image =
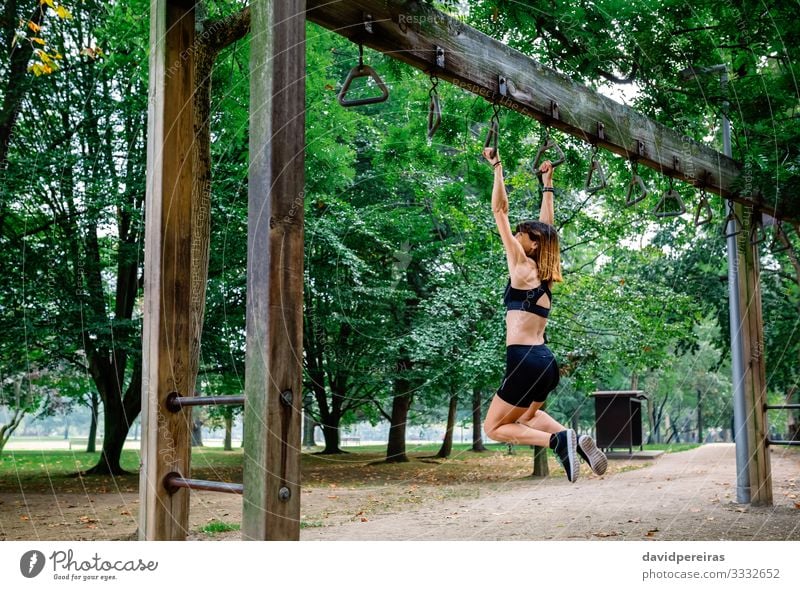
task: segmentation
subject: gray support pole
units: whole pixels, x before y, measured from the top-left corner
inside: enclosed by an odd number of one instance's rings
[[[737,502],[744,504],[751,502],[749,467],[749,446],[747,424],[747,413],[744,386],[744,368],[741,323],[741,307],[739,293],[739,281],[737,243],[737,235],[731,235],[736,229],[729,226],[725,232],[729,235],[727,241],[728,276],[732,371],[734,425],[736,452],[737,486]],[[729,102],[725,99],[722,106],[722,120],[723,152],[728,158],[732,156],[730,125],[728,116]],[[723,68],[720,79],[723,96],[727,91],[728,77],[727,71]],[[729,214],[734,210],[734,201],[726,200],[726,207]]]

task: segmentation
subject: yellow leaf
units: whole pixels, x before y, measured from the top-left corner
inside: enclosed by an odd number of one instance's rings
[[[45,45],[46,43],[42,38],[36,37],[32,37],[31,40],[41,45]]]
[[[29,65],[28,71],[32,71],[35,76],[37,77],[41,76],[43,72],[42,69],[41,64],[37,63],[35,63],[30,66]]]
[[[28,21],[27,25],[29,29],[35,33],[39,32],[41,28],[40,26],[32,21]]]
[[[40,4],[45,4],[54,9],[55,9],[54,0],[40,0]]]
[[[63,19],[70,19],[72,16],[69,10],[65,8],[61,5],[60,4],[56,10],[56,11],[59,17]]]

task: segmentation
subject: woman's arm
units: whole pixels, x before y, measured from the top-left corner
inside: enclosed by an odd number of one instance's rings
[[[494,216],[506,253],[509,270],[512,274],[514,268],[525,259],[525,252],[519,241],[512,234],[508,217],[509,204],[505,189],[502,166],[499,159],[499,151],[492,157],[490,148],[484,148],[483,156],[494,166],[494,181],[492,193],[492,209]]]
[[[547,160],[539,167],[542,173],[543,189],[543,193],[541,206],[539,220],[550,225],[554,224],[553,184],[553,175],[554,169],[549,160]]]

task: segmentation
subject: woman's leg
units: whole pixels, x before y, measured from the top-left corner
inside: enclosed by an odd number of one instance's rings
[[[567,429],[566,427],[559,423],[543,410],[537,408],[535,411],[532,412],[533,404],[516,422],[523,424],[530,428],[550,433],[557,433]],[[539,402],[534,402],[534,404],[539,404]]]
[[[493,440],[511,443],[549,447],[550,433],[521,424],[516,423],[520,417],[530,410],[529,408],[515,406],[504,401],[495,395],[488,410],[484,423],[484,430],[487,436]],[[531,407],[537,404],[541,406],[543,402],[534,402]]]

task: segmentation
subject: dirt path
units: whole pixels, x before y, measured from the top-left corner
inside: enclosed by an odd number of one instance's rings
[[[530,464],[522,457],[488,456],[475,466],[484,475],[491,470],[499,472],[506,462],[523,466],[518,477],[499,477],[493,481],[471,481],[468,476],[451,483],[431,485],[420,477],[373,487],[330,485],[303,488],[301,540],[539,540],[552,539],[651,540],[800,540],[800,454],[777,448],[772,453],[774,506],[766,509],[735,505],[735,450],[733,444],[711,444],[686,452],[666,454],[650,464],[614,462],[607,475],[599,479],[583,467],[580,479],[573,485],[558,475],[536,480],[524,476]],[[0,492],[0,540],[106,540],[131,539],[137,528],[138,494],[126,487],[96,494],[62,493],[20,495]],[[190,515],[191,540],[240,540],[238,530],[209,537],[198,530],[210,521],[241,522],[241,497],[207,492],[193,492]],[[393,468],[379,465],[376,470]]]
[[[419,508],[338,526],[304,530],[300,538],[307,540],[541,540],[549,539],[678,540],[800,540],[800,456],[772,450],[774,506],[769,508],[748,508],[735,504],[735,447],[731,444],[711,444],[685,452],[664,455],[647,467],[600,478],[590,475],[584,470],[580,479],[572,485],[562,478],[510,482],[497,489],[485,491],[479,499],[427,503]]]

